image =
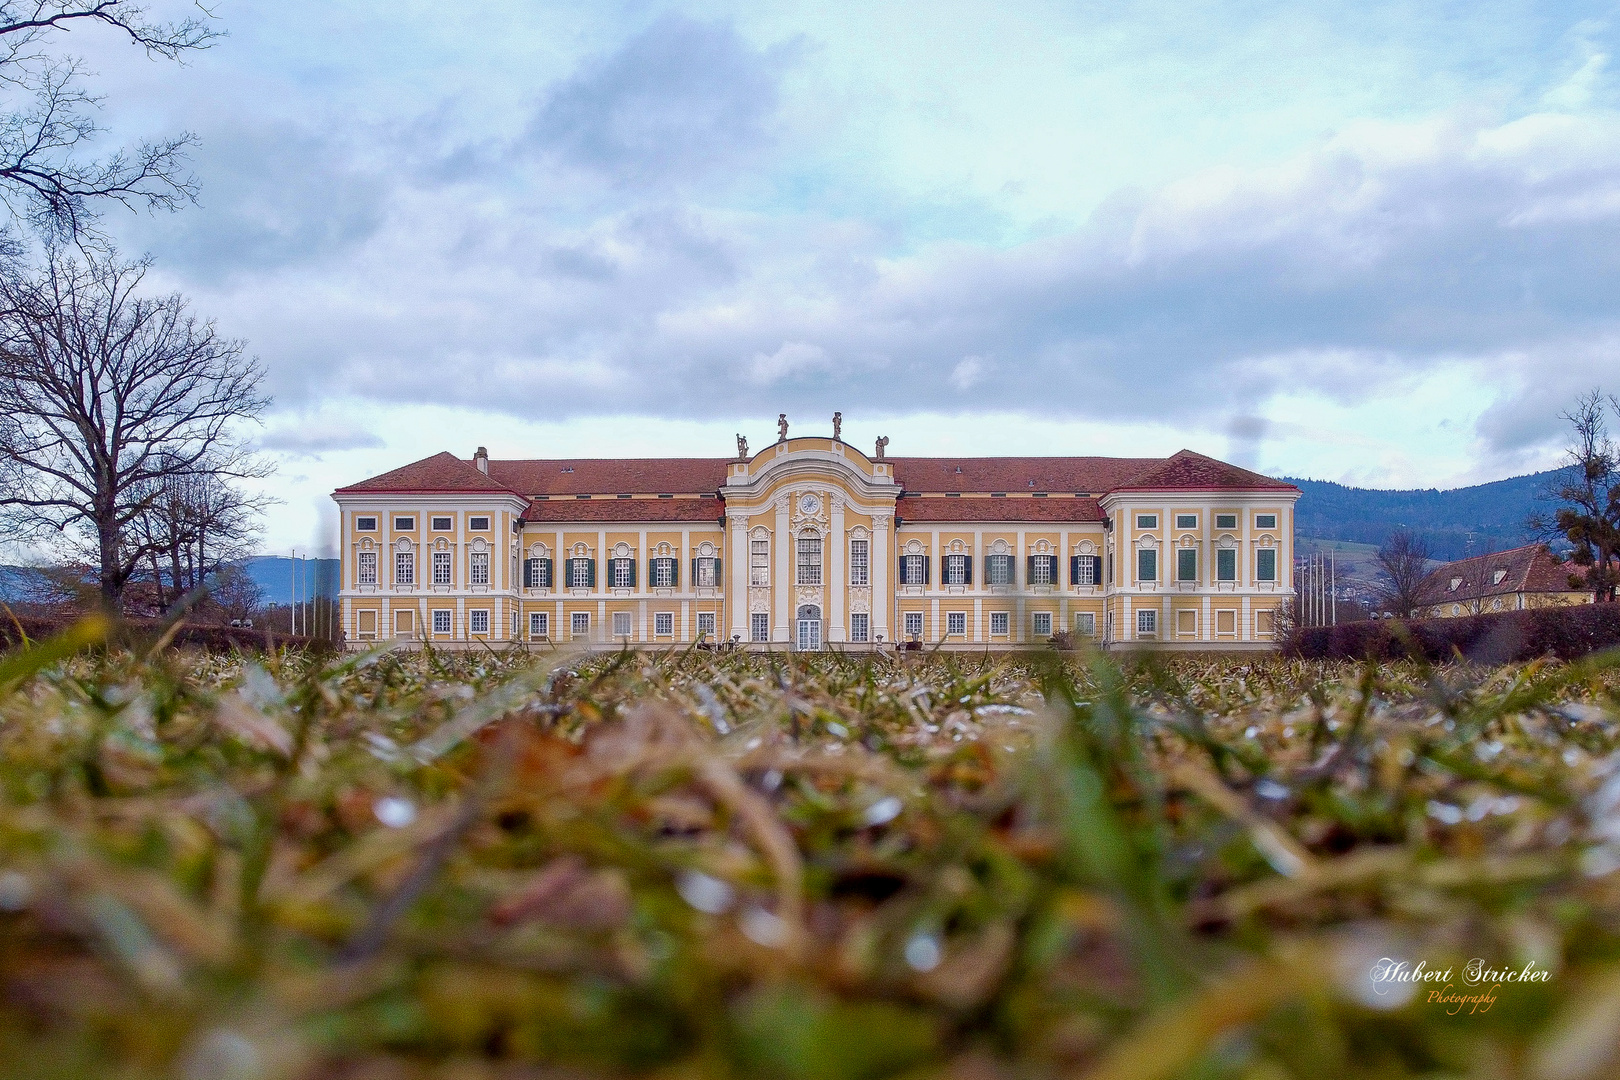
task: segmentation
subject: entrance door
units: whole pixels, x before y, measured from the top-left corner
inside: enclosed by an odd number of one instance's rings
[[[815,651],[821,648],[821,626],[820,609],[815,605],[803,605],[798,609],[797,630],[797,646],[800,651]]]

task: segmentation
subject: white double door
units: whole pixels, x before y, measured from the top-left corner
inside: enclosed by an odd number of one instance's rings
[[[801,651],[818,651],[822,646],[822,630],[821,609],[816,605],[807,604],[799,606],[797,616],[797,649]]]

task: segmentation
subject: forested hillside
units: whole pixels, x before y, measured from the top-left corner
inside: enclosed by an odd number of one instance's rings
[[[1510,548],[1530,541],[1524,522],[1533,511],[1549,511],[1551,505],[1541,498],[1560,473],[1558,469],[1457,489],[1387,490],[1355,488],[1327,481],[1287,478],[1304,492],[1296,511],[1296,531],[1299,536],[1379,544],[1396,528],[1408,528],[1428,538],[1434,557],[1448,560]]]

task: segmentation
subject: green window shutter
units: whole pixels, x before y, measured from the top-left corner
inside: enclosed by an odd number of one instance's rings
[[[1272,549],[1260,549],[1257,555],[1257,579],[1263,581],[1276,581],[1276,551]]]
[[[553,560],[550,557],[539,559],[540,565],[539,569],[541,574],[540,587],[547,588],[553,587]]]
[[[715,577],[716,587],[720,587],[723,583],[722,566],[722,558],[716,557],[714,561],[715,569]]]
[[[963,556],[964,582],[967,585],[973,585],[973,564],[971,556]]]
[[[1092,579],[1093,585],[1099,586],[1103,584],[1103,559],[1101,555],[1088,557],[1092,560]]]
[[[898,582],[903,585],[910,584],[907,578],[907,561],[905,555],[900,555],[898,561]]]
[[[1026,557],[1026,584],[1033,583],[1035,579],[1035,562],[1036,556],[1031,555]]]
[[[1236,549],[1218,549],[1217,556],[1218,581],[1236,581]]]
[[[670,587],[679,588],[678,560],[672,558],[667,560],[669,573]]]
[[[994,556],[987,555],[984,557],[985,569],[985,581],[988,586],[994,579],[992,568],[992,560]]]
[[[1139,549],[1138,554],[1138,568],[1137,577],[1139,581],[1157,581],[1156,549]]]
[[[627,560],[629,563],[629,575],[630,587],[633,589],[637,587],[637,579],[638,563],[634,558]]]
[[[1069,574],[1070,580],[1069,585],[1075,586],[1080,584],[1080,561],[1084,556],[1075,555],[1070,557],[1070,569]]]
[[[1195,549],[1185,548],[1177,551],[1177,581],[1197,581],[1197,554]]]
[[[698,560],[694,556],[691,560],[691,577],[695,588],[698,579]]]
[[[564,575],[565,579],[564,584],[567,587],[572,587],[575,579],[574,574],[574,570],[575,560],[571,558],[564,559]]]
[[[931,583],[931,568],[932,558],[928,556],[922,557],[923,577],[923,583],[925,586]]]
[[[590,558],[586,560],[587,568],[586,566],[587,574],[586,578],[588,587],[594,589],[597,583],[596,566],[596,559]]]

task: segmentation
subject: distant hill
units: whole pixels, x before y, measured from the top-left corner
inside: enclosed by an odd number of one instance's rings
[[[1388,490],[1355,488],[1327,481],[1287,478],[1304,492],[1296,507],[1296,532],[1297,536],[1380,545],[1395,529],[1406,528],[1426,537],[1436,559],[1452,560],[1518,546],[1531,541],[1523,524],[1531,512],[1548,510],[1550,505],[1539,498],[1565,470],[1551,470],[1458,489]]]
[[[287,557],[273,556],[256,556],[244,560],[243,566],[261,590],[264,604],[291,604],[293,589],[293,561]],[[338,559],[313,560],[298,560],[298,591],[301,599],[314,595],[335,595],[339,569]],[[31,567],[0,566],[0,603],[15,603],[31,599],[42,580],[40,570]]]

